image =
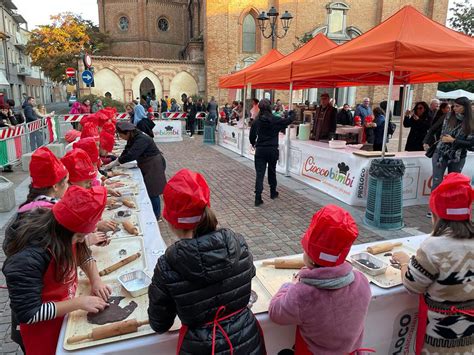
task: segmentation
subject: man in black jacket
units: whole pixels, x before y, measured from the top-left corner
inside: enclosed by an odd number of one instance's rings
[[[30,123],[39,119],[40,119],[35,113],[33,108],[35,104],[35,99],[31,96],[27,98],[22,107],[23,107],[25,119],[28,126],[28,128],[31,127],[28,123]],[[30,147],[32,152],[43,145],[43,138],[42,129],[40,129],[30,133]]]
[[[272,114],[270,101],[266,99],[262,99],[259,103],[259,107],[260,111],[256,119],[253,123],[250,132],[250,144],[256,148],[255,159],[256,180],[255,187],[255,206],[260,206],[263,202],[262,197],[264,176],[268,163],[268,182],[270,186],[270,196],[272,200],[278,197],[276,173],[276,165],[279,157],[278,142],[279,131],[286,128],[294,119],[294,112],[290,111],[289,116],[280,118]]]

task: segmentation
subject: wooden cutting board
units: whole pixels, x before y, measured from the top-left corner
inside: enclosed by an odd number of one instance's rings
[[[364,274],[369,281],[370,282],[380,287],[385,289],[394,287],[398,286],[402,284],[401,273],[399,269],[391,265],[390,260],[394,252],[402,251],[406,253],[411,257],[411,256],[416,254],[416,250],[415,250],[407,246],[403,245],[396,247],[391,251],[378,254],[374,255],[376,257],[386,262],[389,266],[384,274],[375,276],[369,275],[360,270],[353,264],[355,268],[359,271]],[[351,262],[350,256],[359,253],[360,252],[351,252],[348,257],[347,261]]]
[[[140,251],[141,256],[137,259],[109,274],[102,276],[102,280],[111,279],[117,279],[120,275],[137,270],[147,270],[147,263],[143,237],[134,237],[116,238],[112,237],[110,244],[104,247],[96,246],[91,247],[93,257],[96,259],[97,268],[100,271]],[[78,273],[80,279],[87,279],[87,277],[82,270],[79,269]],[[126,251],[126,255],[119,255],[122,249]]]
[[[89,340],[73,344],[67,344],[67,339],[73,336],[89,334],[93,328],[101,326],[92,324],[87,321],[87,312],[79,310],[69,314],[66,329],[63,348],[70,351],[90,347],[106,344],[128,339],[139,337],[150,334],[155,334],[149,325],[145,325],[139,328],[137,332],[99,340]],[[128,292],[124,290],[120,283],[115,279],[110,279],[104,282],[112,288],[112,296],[121,296],[126,297],[120,301],[120,307],[124,307],[132,301],[137,302],[137,308],[126,318],[129,319],[135,318],[139,320],[143,320],[148,319],[148,315],[147,311],[149,302],[147,293],[133,299]],[[88,280],[83,280],[79,282],[76,296],[86,295],[90,295],[90,288]],[[176,316],[175,322],[170,331],[178,330],[182,324]]]

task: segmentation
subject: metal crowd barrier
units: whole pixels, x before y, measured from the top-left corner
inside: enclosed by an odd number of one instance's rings
[[[78,122],[88,114],[67,114],[65,115],[52,115],[32,122],[20,124],[9,128],[0,128],[0,168],[9,165],[15,164],[20,161],[23,154],[29,153],[33,152],[36,148],[55,142],[62,141],[68,131],[74,128],[74,124]],[[187,117],[187,113],[181,112],[154,112],[156,119],[169,120],[180,120],[185,121]],[[196,133],[203,133],[204,129],[204,123],[207,117],[207,112],[198,112],[196,116]],[[128,113],[118,113],[116,117],[119,120],[124,120],[129,118]]]
[[[50,117],[46,117],[32,122],[21,124],[6,128],[0,128],[0,167],[4,167],[10,165],[15,165],[21,161],[22,155],[33,152],[37,148],[53,142],[55,138],[51,128],[53,124]]]

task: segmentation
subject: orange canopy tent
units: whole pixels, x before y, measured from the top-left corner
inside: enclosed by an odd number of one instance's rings
[[[364,34],[336,48],[310,58],[293,63],[293,67],[291,79],[295,86],[315,82],[334,82],[335,86],[370,85],[388,84],[391,71],[393,74],[393,84],[409,84],[465,80],[474,80],[474,38],[454,31],[428,18],[411,6],[405,6],[385,21]]]
[[[256,69],[266,66],[275,62],[284,57],[278,50],[273,49],[258,60],[253,64],[235,73],[221,77],[219,79],[219,88],[229,88],[240,89],[246,86],[248,82],[246,78],[249,72]]]
[[[291,80],[292,66],[295,61],[303,60],[322,53],[339,46],[321,33],[317,35],[307,43],[290,54],[271,64],[257,69],[250,70],[246,77],[247,81],[252,84],[252,88],[279,89],[285,90],[289,89]],[[298,87],[293,87],[294,89]]]

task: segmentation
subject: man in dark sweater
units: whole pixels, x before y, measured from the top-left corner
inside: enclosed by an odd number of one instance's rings
[[[28,124],[41,118],[36,115],[34,110],[35,100],[32,96],[27,98],[22,107],[24,111],[24,114],[28,129],[31,131],[32,129],[31,125]],[[30,147],[32,152],[43,145],[43,136],[42,129],[40,129],[30,133]]]
[[[272,114],[270,101],[266,99],[262,99],[259,103],[259,107],[260,111],[256,119],[253,123],[251,128],[249,137],[251,145],[256,148],[255,159],[256,180],[255,187],[255,206],[259,206],[263,203],[262,196],[265,171],[268,164],[268,182],[270,186],[270,196],[272,200],[278,197],[276,173],[276,165],[279,157],[278,142],[279,131],[286,128],[294,119],[294,112],[290,111],[287,117],[277,117]]]

